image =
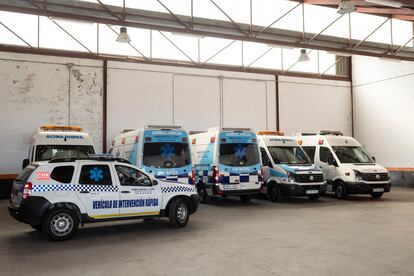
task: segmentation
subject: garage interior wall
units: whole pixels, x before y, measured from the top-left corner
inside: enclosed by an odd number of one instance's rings
[[[109,149],[112,140],[123,128],[134,128],[149,124],[168,124],[181,125],[188,130],[203,130],[213,126],[221,125],[229,127],[250,127],[256,130],[276,130],[279,113],[280,129],[287,133],[303,131],[315,131],[321,129],[339,129],[348,134],[351,132],[350,108],[350,83],[346,82],[290,77],[279,77],[279,112],[277,108],[275,76],[269,75],[189,68],[109,61],[107,65],[107,148]],[[92,135],[98,152],[102,152],[103,144],[103,61],[93,60],[11,53],[0,53],[1,70],[0,79],[3,107],[0,112],[1,149],[4,154],[0,155],[0,174],[14,174],[20,171],[22,159],[26,158],[31,140],[38,127],[43,124],[79,125]]]
[[[367,149],[371,154],[375,156],[378,163],[383,165],[390,170],[393,183],[398,185],[405,186],[413,185],[414,175],[414,133],[413,129],[414,121],[414,115],[413,111],[414,101],[413,85],[414,81],[414,62],[403,61],[399,62],[369,57],[353,56],[353,84],[354,98],[355,136]]]

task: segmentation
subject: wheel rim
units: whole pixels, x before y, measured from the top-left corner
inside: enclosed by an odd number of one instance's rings
[[[72,230],[74,225],[73,218],[69,215],[65,213],[59,213],[54,216],[51,221],[51,230],[54,235],[59,236],[64,236],[71,232]]]
[[[338,197],[342,197],[343,195],[343,187],[340,185],[338,185],[336,191],[337,189],[337,195]]]
[[[187,207],[184,203],[181,203],[177,209],[177,218],[180,223],[184,223],[186,221],[187,217],[187,212],[188,214]]]

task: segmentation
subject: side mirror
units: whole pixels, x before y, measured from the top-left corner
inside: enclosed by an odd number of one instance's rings
[[[338,165],[336,161],[333,156],[329,156],[327,160],[327,164],[330,165],[337,167],[338,167]]]
[[[26,168],[30,163],[29,159],[24,159],[22,163],[22,169]]]
[[[374,162],[376,162],[376,160],[375,156],[373,156],[371,157]]]
[[[152,185],[154,186],[158,185],[158,181],[157,180],[153,180]]]

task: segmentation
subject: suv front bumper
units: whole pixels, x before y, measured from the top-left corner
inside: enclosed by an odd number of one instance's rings
[[[320,195],[325,193],[327,188],[327,187],[326,183],[320,184],[321,183],[317,183],[310,185],[303,185],[295,183],[287,184],[279,184],[278,186],[280,191],[283,195],[290,196],[308,196],[318,194]],[[316,190],[319,192],[317,193],[309,193],[310,190]]]
[[[390,192],[391,188],[391,182],[383,183],[376,183],[356,182],[345,182],[346,188],[348,193],[351,194],[371,194],[375,192],[374,189],[384,189],[380,192]]]

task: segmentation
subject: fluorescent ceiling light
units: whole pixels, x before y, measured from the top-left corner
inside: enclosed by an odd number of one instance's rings
[[[380,5],[392,7],[396,8],[400,8],[404,5],[401,2],[388,0],[366,0],[366,2]]]
[[[198,38],[203,39],[206,37],[204,36],[192,33],[188,33],[182,32],[184,33],[178,32],[172,32],[173,35],[178,36],[194,38]]]
[[[306,54],[306,49],[302,49],[300,50],[300,54],[298,60],[300,62],[302,62],[309,61],[310,59],[307,53]]]
[[[347,57],[351,57],[353,55],[350,53],[346,53],[334,51],[328,51],[329,54],[331,54],[339,56]]]
[[[353,12],[356,10],[355,5],[350,1],[352,0],[341,0],[341,1],[338,7],[337,13],[341,14],[345,14]]]
[[[116,40],[117,42],[124,43],[129,43],[131,40],[127,32],[127,28],[125,27],[121,27],[120,30],[120,32]]]
[[[269,47],[274,48],[289,49],[296,49],[295,47],[286,45],[273,44],[269,43],[270,44],[265,44]]]

